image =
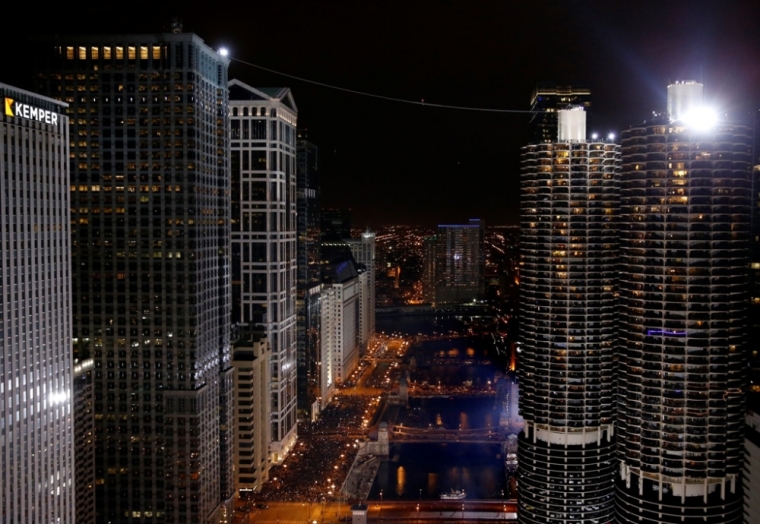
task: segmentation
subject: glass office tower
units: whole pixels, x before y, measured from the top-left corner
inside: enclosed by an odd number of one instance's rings
[[[232,492],[230,302],[230,217],[227,62],[196,35],[177,32],[164,34],[55,37],[45,41],[45,52],[38,62],[37,90],[69,104],[70,130],[73,345],[76,358],[94,360],[94,409],[96,436],[95,480],[98,522],[218,522],[230,514]]]

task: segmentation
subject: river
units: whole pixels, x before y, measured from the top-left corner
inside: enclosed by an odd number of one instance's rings
[[[368,496],[373,500],[438,500],[441,493],[454,489],[464,489],[468,495],[465,500],[484,499],[500,499],[507,490],[501,446],[495,443],[468,443],[456,442],[422,443],[392,442],[389,459],[381,465]],[[410,382],[452,388],[471,384],[481,389],[490,387],[505,374],[489,355],[490,336],[427,341],[411,347],[404,361],[409,364]],[[495,396],[464,396],[451,394],[437,397],[418,398],[410,397],[409,405],[387,410],[383,420],[389,423],[422,428],[441,427],[448,429],[474,429],[498,426],[502,403],[496,401]],[[433,318],[406,320],[404,329],[389,329],[385,332],[399,331],[414,334],[424,331],[419,327],[438,325]]]

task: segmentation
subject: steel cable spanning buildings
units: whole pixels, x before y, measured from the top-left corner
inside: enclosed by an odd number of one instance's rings
[[[526,146],[522,152],[521,246],[524,265],[521,272],[520,409],[526,427],[520,438],[519,520],[526,523],[611,521],[614,514],[613,380],[612,373],[615,338],[616,282],[618,239],[616,219],[619,199],[619,146],[611,142],[585,140],[585,112],[580,108],[560,112],[559,140]]]

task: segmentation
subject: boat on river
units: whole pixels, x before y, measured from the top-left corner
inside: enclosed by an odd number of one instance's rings
[[[464,489],[460,490],[456,490],[452,489],[447,493],[441,493],[440,498],[442,500],[460,500],[465,498],[466,494]]]

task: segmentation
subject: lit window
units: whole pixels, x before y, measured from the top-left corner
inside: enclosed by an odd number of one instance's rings
[[[85,60],[87,57],[86,47],[81,46],[79,47],[78,48],[78,58],[81,60]]]
[[[128,59],[133,60],[136,58],[136,50],[135,46],[128,46]]]
[[[103,55],[104,59],[109,60],[111,59],[111,47],[109,46],[107,46],[103,48]]]

